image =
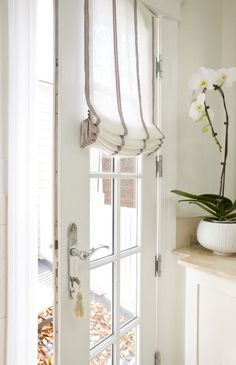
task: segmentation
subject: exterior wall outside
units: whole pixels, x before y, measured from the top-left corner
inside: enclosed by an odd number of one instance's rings
[[[7,317],[6,305],[7,262],[7,167],[7,113],[7,70],[7,48],[6,44],[7,28],[6,20],[7,16],[6,2],[1,0],[0,5],[0,76],[1,74],[0,83],[0,364],[5,364],[6,346],[6,315]]]

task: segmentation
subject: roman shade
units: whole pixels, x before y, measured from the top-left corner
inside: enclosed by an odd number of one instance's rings
[[[159,149],[163,142],[164,136],[157,125],[156,94],[156,48],[157,26],[155,16],[137,0],[84,0],[84,59],[85,81],[85,95],[88,108],[88,117],[81,124],[81,146],[84,147],[92,145],[111,154],[119,154],[123,156],[135,156],[141,154],[149,154]]]

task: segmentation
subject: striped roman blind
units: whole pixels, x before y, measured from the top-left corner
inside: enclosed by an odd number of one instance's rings
[[[157,27],[154,15],[137,0],[84,0],[84,46],[85,93],[88,109],[88,117],[81,124],[81,147],[93,145],[111,154],[118,154],[124,156],[133,156],[152,153],[159,149],[163,142],[164,136],[157,125],[156,62]]]

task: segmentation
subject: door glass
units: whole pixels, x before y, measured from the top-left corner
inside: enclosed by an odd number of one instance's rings
[[[95,247],[99,245],[104,245],[109,246],[109,249],[99,250],[94,253],[92,257],[93,260],[112,254],[113,238],[113,180],[111,179],[94,178],[90,180],[90,248]]]
[[[90,365],[111,365],[112,363],[112,346],[110,346],[103,351],[90,362]]]
[[[128,322],[132,319],[137,316],[137,255],[129,256],[121,260],[120,265],[120,324],[123,325]]]
[[[136,353],[137,328],[139,324],[138,309],[139,303],[138,299],[139,285],[138,281],[140,246],[139,222],[141,213],[139,204],[141,188],[140,158],[117,158],[108,156],[98,150],[92,149],[90,155],[90,248],[105,245],[109,246],[109,250],[100,249],[90,258],[90,342],[91,354],[96,353],[89,365],[110,365],[127,364],[138,365],[135,353]],[[111,353],[114,348],[114,357]]]
[[[112,303],[113,293],[113,287],[112,283],[113,279],[113,274],[112,263],[99,267],[95,269],[91,270],[90,277],[90,347],[93,347],[112,334],[112,315],[113,307]]]
[[[138,159],[132,158],[120,158],[120,172],[123,173],[136,173],[138,168]]]
[[[102,152],[97,149],[93,148],[91,148],[90,153],[90,171],[93,172],[112,172],[113,164],[113,158],[108,155]]]
[[[135,246],[138,244],[138,181],[134,179],[122,179],[120,182],[120,244],[121,250],[125,250]]]
[[[136,347],[137,329],[135,328],[129,331],[122,336],[120,340],[120,365],[133,365],[137,364],[136,353]]]

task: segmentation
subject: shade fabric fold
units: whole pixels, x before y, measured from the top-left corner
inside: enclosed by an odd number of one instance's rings
[[[159,149],[163,142],[164,136],[157,125],[156,65],[156,39],[157,29],[156,20],[152,13],[143,6],[139,0],[84,0],[84,60],[85,82],[85,96],[88,108],[88,116],[81,124],[81,147],[94,146],[110,154],[118,154],[124,156],[133,156],[152,153]]]

